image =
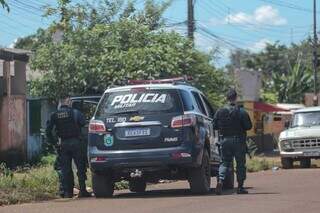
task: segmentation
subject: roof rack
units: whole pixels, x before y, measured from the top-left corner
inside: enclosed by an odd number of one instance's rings
[[[188,84],[188,81],[192,81],[194,79],[190,76],[182,76],[184,77],[179,77],[164,79],[146,80],[128,80],[128,84],[130,85],[147,84],[163,84],[167,83],[178,84]]]

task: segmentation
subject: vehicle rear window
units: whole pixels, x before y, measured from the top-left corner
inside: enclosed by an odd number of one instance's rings
[[[180,89],[181,99],[182,97],[183,106],[185,111],[192,111],[194,108],[192,100],[190,95],[187,91],[181,90]]]
[[[178,94],[177,90],[171,89],[134,89],[129,91],[121,91],[109,93],[106,93],[101,102],[97,112],[96,116],[115,114],[129,113],[133,112],[142,113],[165,113],[182,112],[182,108],[179,94]]]
[[[196,101],[200,111],[205,115],[207,114],[205,110],[205,108],[201,99],[198,93],[193,91],[192,92],[192,93]]]

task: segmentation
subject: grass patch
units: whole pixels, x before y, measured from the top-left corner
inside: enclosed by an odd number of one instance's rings
[[[57,184],[58,180],[57,176],[51,166],[46,166],[41,166],[27,169],[25,168],[21,170],[12,171],[8,172],[8,171],[0,173],[0,205],[4,205],[21,203],[34,201],[38,201],[51,199],[57,197],[57,192],[58,188]]]
[[[55,170],[53,168],[53,164],[55,160],[55,156],[53,155],[41,157],[41,159],[37,166],[18,168],[13,171],[6,168],[4,164],[0,164],[0,206],[3,205],[17,204],[38,201],[48,200],[58,198],[58,177]],[[117,190],[124,189],[128,189],[128,184],[125,180],[116,184],[115,186]],[[92,173],[88,172],[87,186],[91,187],[91,174]],[[74,176],[77,179],[76,173]],[[78,184],[76,180],[76,182],[76,187]]]
[[[280,167],[281,165],[279,156],[278,158],[259,157],[253,157],[252,159],[248,159],[247,162],[247,171],[250,172],[256,172],[268,170],[272,169],[274,167]]]

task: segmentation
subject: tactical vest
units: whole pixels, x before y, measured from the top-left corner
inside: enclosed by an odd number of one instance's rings
[[[241,123],[240,114],[240,110],[238,106],[227,106],[219,110],[218,118],[219,134],[223,136],[239,136],[243,134],[243,129]]]
[[[69,108],[61,108],[61,109],[57,111],[54,115],[55,121],[56,131],[58,136],[62,139],[66,139],[79,137],[80,133],[80,128],[76,122],[74,116],[73,109]]]

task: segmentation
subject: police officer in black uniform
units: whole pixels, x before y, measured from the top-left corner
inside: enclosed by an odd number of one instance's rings
[[[72,159],[75,163],[77,168],[77,174],[79,183],[80,191],[78,197],[88,197],[92,195],[87,192],[85,183],[86,179],[86,165],[82,142],[80,139],[81,133],[81,129],[85,124],[85,119],[82,113],[79,111],[70,107],[70,98],[67,97],[61,100],[61,105],[58,110],[51,115],[46,132],[50,138],[53,130],[54,129],[60,140],[60,156],[59,162],[61,169],[62,174],[61,176],[63,185],[64,195],[63,197],[69,198],[73,197],[73,182]]]
[[[222,108],[218,109],[214,117],[214,128],[219,131],[220,141],[220,146],[221,164],[220,164],[218,181],[216,189],[216,194],[220,195],[222,193],[223,183],[228,173],[228,169],[232,164],[234,157],[236,161],[236,170],[238,186],[237,193],[240,194],[246,194],[249,192],[244,189],[243,185],[246,178],[246,152],[247,148],[246,141],[246,132],[252,128],[252,123],[248,114],[244,109],[236,105],[237,98],[237,94],[235,89],[230,89],[227,94],[228,105]]]

